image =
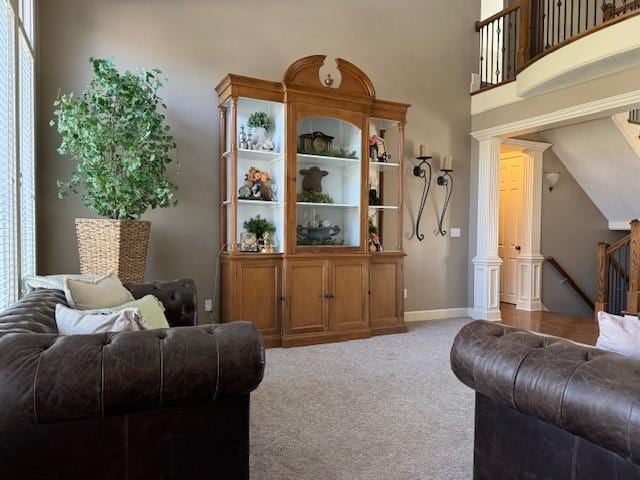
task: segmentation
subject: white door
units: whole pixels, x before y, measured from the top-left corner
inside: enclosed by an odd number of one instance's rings
[[[499,255],[503,260],[500,289],[501,301],[506,303],[517,304],[517,287],[518,257],[521,250],[523,206],[523,164],[522,153],[517,153],[505,154],[501,157],[500,166],[500,207],[499,230]]]

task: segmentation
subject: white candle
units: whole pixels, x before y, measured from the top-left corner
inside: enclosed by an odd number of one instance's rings
[[[420,157],[424,157],[428,156],[428,145],[426,144],[420,144]]]
[[[445,156],[441,158],[441,162],[440,163],[442,172],[443,171],[449,171],[453,170],[452,165],[453,161],[453,157],[451,156]]]

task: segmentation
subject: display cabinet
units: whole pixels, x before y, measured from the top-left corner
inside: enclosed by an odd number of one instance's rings
[[[404,132],[408,104],[378,100],[371,82],[361,70],[345,60],[336,59],[339,80],[319,74],[326,57],[318,55],[300,59],[291,65],[280,83],[229,74],[218,86],[220,125],[220,245],[221,313],[223,321],[254,320],[269,346],[289,346],[343,340],[405,331],[403,302],[402,239]]]

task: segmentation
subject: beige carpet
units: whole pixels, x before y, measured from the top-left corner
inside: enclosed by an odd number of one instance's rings
[[[267,350],[267,366],[264,381],[252,397],[251,430],[251,479],[257,480],[467,480],[472,478],[473,441],[473,392],[458,381],[449,368],[449,352],[455,335],[469,319],[411,323],[409,333],[335,344],[287,349]]]

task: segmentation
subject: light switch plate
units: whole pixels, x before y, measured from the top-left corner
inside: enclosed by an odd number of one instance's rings
[[[457,228],[451,228],[450,231],[450,235],[452,238],[456,238],[461,237],[461,229],[456,227]]]

